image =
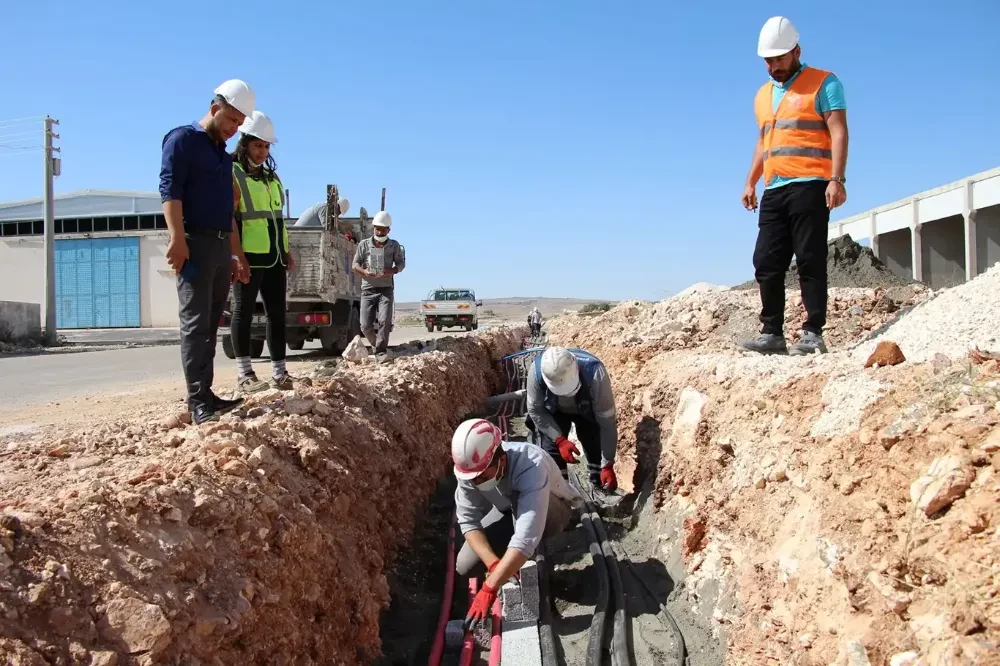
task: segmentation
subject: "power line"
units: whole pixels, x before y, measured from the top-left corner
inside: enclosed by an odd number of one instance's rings
[[[22,136],[27,136],[29,135],[34,136],[38,135],[36,129],[31,131],[26,131],[7,134],[0,134],[0,140],[9,139],[7,138]]]
[[[31,116],[33,117],[28,117],[9,119],[0,119],[0,127],[4,127],[10,125],[18,124],[43,120],[45,119],[45,116]]]

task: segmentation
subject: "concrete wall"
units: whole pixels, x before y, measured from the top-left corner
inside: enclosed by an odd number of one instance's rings
[[[165,256],[168,236],[165,231],[146,232],[93,234],[92,237],[107,237],[138,236],[140,240],[139,250],[140,272],[140,326],[170,328],[178,326],[178,305],[174,275],[167,264]],[[0,239],[0,299],[44,304],[44,240],[39,237],[15,237]],[[58,238],[80,238],[79,234],[56,237]]]
[[[907,229],[901,229],[878,235],[878,256],[894,274],[913,280],[913,266],[911,256],[912,252],[911,241],[911,231]]]
[[[29,339],[34,340],[41,340],[41,307],[36,303],[29,303],[5,301],[0,301],[0,340],[8,339],[19,340]]]
[[[984,208],[976,212],[975,219],[977,242],[977,274],[981,273],[1000,261],[1000,204]]]
[[[945,288],[955,286],[965,281],[965,249],[964,218],[959,215],[924,223],[921,227],[922,242],[921,247],[923,271],[923,281],[935,289]]]

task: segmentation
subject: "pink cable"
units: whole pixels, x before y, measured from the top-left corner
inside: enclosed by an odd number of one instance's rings
[[[502,607],[501,600],[498,598],[494,603],[492,609],[492,633],[490,645],[490,651],[489,666],[499,666],[501,662],[502,636],[501,632],[502,618]]]
[[[449,529],[447,553],[445,584],[438,624],[434,641],[428,661],[428,666],[438,666],[444,649],[446,628],[450,617],[451,605],[454,593],[455,571],[455,530],[456,516],[453,514]]]
[[[472,661],[475,645],[475,641],[471,631],[466,631],[464,637],[462,650],[459,662],[459,666],[470,666]],[[478,591],[478,582],[477,578],[473,577],[469,579],[469,607],[473,604]]]

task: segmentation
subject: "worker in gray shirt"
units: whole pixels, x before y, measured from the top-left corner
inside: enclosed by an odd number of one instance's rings
[[[521,567],[534,553],[542,538],[565,529],[571,520],[572,509],[584,504],[581,495],[568,484],[549,455],[533,444],[517,442],[502,442],[500,430],[484,418],[464,421],[456,430],[452,440],[452,454],[458,486],[455,495],[456,515],[465,543],[457,556],[456,571],[464,576],[487,574],[483,585],[470,608],[467,624],[482,620],[488,616],[497,592],[508,578],[517,574]]]
[[[361,322],[362,332],[371,345],[378,360],[382,361],[388,359],[388,342],[392,324],[394,296],[394,276],[405,268],[405,252],[403,246],[388,236],[391,225],[391,217],[386,211],[379,211],[373,221],[373,237],[362,240],[358,245],[353,264],[353,271],[362,277]],[[377,339],[375,329],[376,320],[378,324]]]
[[[617,479],[614,471],[618,434],[614,396],[609,376],[602,362],[595,356],[583,350],[550,347],[536,358],[527,379],[527,425],[535,434],[535,440],[551,455],[565,476],[567,463],[575,463],[578,449],[568,438],[571,426],[575,425],[577,434],[587,459],[589,476],[592,486],[612,493],[617,487]]]

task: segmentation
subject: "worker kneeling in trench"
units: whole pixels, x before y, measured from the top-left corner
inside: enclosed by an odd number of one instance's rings
[[[486,570],[486,579],[470,608],[466,620],[467,629],[488,617],[499,589],[534,553],[542,538],[567,529],[575,509],[583,504],[583,497],[567,483],[553,459],[542,449],[530,443],[503,442],[498,428],[482,418],[464,421],[457,429],[452,440],[453,470],[458,482],[455,498],[457,519],[465,541],[457,557],[456,570],[462,576],[477,576]]]

